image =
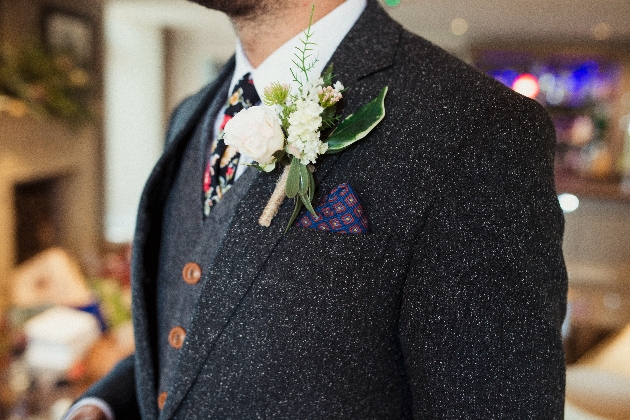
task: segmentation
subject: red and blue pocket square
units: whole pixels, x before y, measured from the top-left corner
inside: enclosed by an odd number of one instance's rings
[[[364,212],[361,204],[354,190],[347,182],[336,187],[326,196],[321,201],[314,209],[318,216],[313,216],[309,211],[305,211],[303,215],[296,221],[295,226],[311,229],[326,231],[343,234],[363,234],[368,233],[368,220]]]

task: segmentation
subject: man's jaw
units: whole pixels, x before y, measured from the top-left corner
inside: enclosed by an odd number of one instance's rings
[[[252,19],[253,17],[263,15],[271,6],[271,0],[188,0],[190,1],[211,9],[223,12],[232,19]]]

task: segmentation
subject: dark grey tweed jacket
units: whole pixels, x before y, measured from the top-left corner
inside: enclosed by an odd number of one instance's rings
[[[370,222],[369,235],[337,235],[293,227],[282,235],[293,205],[287,200],[269,229],[258,226],[257,219],[278,178],[278,172],[257,175],[227,222],[228,235],[221,239],[214,263],[203,268],[204,284],[194,308],[190,328],[172,373],[172,386],[162,412],[158,408],[156,283],[164,207],[191,134],[234,68],[230,62],[217,82],[184,102],[173,115],[165,151],[148,182],[140,204],[133,256],[133,309],[137,352],[87,393],[108,400],[120,419],[242,419],[265,418],[294,419],[505,418],[562,419],[564,396],[564,361],[559,329],[565,312],[566,276],[561,249],[563,218],[556,199],[553,180],[554,129],[541,106],[505,88],[393,22],[374,0],[369,0],[367,9],[331,58],[338,78],[348,87],[343,112],[348,115],[389,85],[386,118],[367,138],[342,154],[323,157],[315,173],[318,199],[340,183],[349,182],[357,192]],[[202,207],[183,210],[182,218],[192,217]]]

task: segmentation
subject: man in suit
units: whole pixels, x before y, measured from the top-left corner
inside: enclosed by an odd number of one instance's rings
[[[276,0],[198,0],[200,4],[228,13],[241,40],[235,55],[215,82],[184,102],[174,113],[167,135],[167,146],[142,195],[133,250],[133,306],[136,352],[86,393],[69,417],[90,418],[92,412],[120,419],[259,418],[562,418],[564,402],[564,364],[560,328],[565,313],[566,275],[561,248],[563,218],[556,199],[553,177],[554,130],[543,108],[483,75],[392,21],[375,0],[315,0],[314,26],[321,70],[328,61],[334,64],[335,79],[346,85],[341,113],[349,116],[387,85],[386,117],[365,139],[339,154],[319,156],[314,174],[316,185],[315,203],[341,184],[351,185],[370,225],[367,233],[342,235],[294,226],[283,233],[294,206],[287,199],[269,228],[256,222],[280,175],[280,169],[266,174],[239,166],[235,182],[205,217],[200,192],[201,179],[225,100],[245,73],[261,92],[269,80],[285,81],[296,39],[308,22],[311,2]]]

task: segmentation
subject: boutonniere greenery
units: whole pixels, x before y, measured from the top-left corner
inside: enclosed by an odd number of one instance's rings
[[[366,136],[385,116],[384,100],[388,87],[383,88],[378,96],[363,106],[353,114],[342,120],[336,109],[346,90],[340,81],[333,82],[334,77],[332,63],[323,73],[314,78],[309,75],[318,59],[311,55],[314,44],[311,40],[313,34],[311,29],[313,14],[312,9],[308,27],[304,32],[293,62],[296,68],[291,69],[296,89],[287,84],[273,83],[265,88],[262,99],[263,105],[250,107],[239,112],[224,127],[224,142],[250,157],[256,162],[251,166],[268,173],[279,165],[285,168],[270,199],[259,220],[260,225],[268,227],[276,214],[285,197],[295,198],[295,207],[287,228],[295,221],[304,206],[315,216],[312,204],[315,188],[313,175],[315,163],[320,155],[339,153]]]

